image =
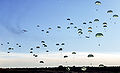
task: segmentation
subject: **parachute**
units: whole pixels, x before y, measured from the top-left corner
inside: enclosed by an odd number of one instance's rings
[[[103,34],[102,33],[98,33],[94,36],[97,37],[103,37]]]
[[[112,10],[108,10],[107,13],[113,13],[113,11]]]
[[[101,2],[100,1],[96,1],[95,4],[97,5],[101,5]]]
[[[90,54],[86,57],[92,58],[90,57],[94,57],[94,55],[93,54]]]

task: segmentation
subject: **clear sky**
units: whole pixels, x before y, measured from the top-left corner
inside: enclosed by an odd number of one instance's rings
[[[113,15],[120,15],[119,11],[120,4],[119,6],[120,1],[118,0],[99,0],[101,3],[101,5],[97,5],[95,4],[96,0],[0,0],[0,31],[1,29],[0,38],[0,44],[4,44],[0,46],[0,67],[31,67],[52,66],[57,66],[61,64],[65,65],[65,66],[69,65],[71,66],[75,65],[78,66],[85,65],[89,65],[92,61],[94,66],[98,66],[101,62],[102,63],[106,65],[120,65],[119,60],[120,62],[120,53],[119,55],[120,47],[119,43],[120,41],[119,26],[120,21],[119,20],[120,18],[114,18]],[[87,55],[92,53],[95,56],[89,62]],[[99,38],[94,36],[98,33],[102,33],[104,36]],[[79,35],[78,30],[79,28],[82,29],[83,34]],[[107,28],[103,28],[103,22],[107,22]],[[47,47],[43,47],[41,41],[44,40]],[[88,27],[92,27],[92,33],[88,32]],[[65,43],[65,45],[62,45],[56,46],[56,43]],[[46,61],[43,65],[38,63],[42,60]],[[113,10],[113,13],[107,13],[108,10]],[[30,48],[33,48],[33,52],[31,55],[30,51]],[[99,22],[94,22],[95,19],[99,19]],[[39,56],[36,58],[32,55],[35,54]],[[67,56],[69,57],[64,59],[64,55],[69,55]],[[14,48],[14,50],[8,50],[8,48]],[[59,48],[63,48],[63,49],[60,53]],[[72,52],[76,52],[75,56],[74,54],[73,56]],[[89,36],[91,38],[86,38],[85,36]],[[17,43],[22,47],[18,47]],[[36,46],[40,46],[40,48],[36,48]],[[27,32],[22,31],[27,29]],[[47,54],[46,50],[50,51]],[[91,25],[89,22],[90,20],[92,23]],[[61,28],[57,28],[57,26],[60,26]],[[68,21],[67,18],[71,18]],[[83,22],[87,22],[84,25]],[[71,26],[70,23],[74,23]],[[68,30],[67,27],[71,27]],[[46,31],[50,31],[47,34]],[[73,28],[76,26],[78,28]],[[43,32],[40,30],[44,30]],[[39,25],[39,27],[36,26]],[[6,43],[9,42],[9,44]],[[50,28],[52,29],[47,29]]]

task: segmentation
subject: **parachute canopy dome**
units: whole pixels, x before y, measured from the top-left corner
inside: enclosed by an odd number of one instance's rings
[[[88,30],[88,32],[92,32],[92,30]]]
[[[103,37],[103,34],[102,33],[98,33],[94,36],[97,37]]]
[[[96,1],[95,4],[97,5],[101,5],[101,2],[100,1]]]
[[[100,19],[95,19],[94,22],[98,22],[99,20]]]
[[[72,52],[72,54],[76,54],[76,52]]]
[[[67,20],[70,20],[70,18],[67,18]]]
[[[105,27],[107,27],[107,25],[102,26]]]
[[[105,23],[104,21],[103,25],[107,25],[106,21]]]
[[[94,57],[94,55],[93,54],[89,54],[88,57]]]
[[[67,58],[69,56],[65,55],[64,58]]]
[[[92,29],[92,27],[88,27],[88,29]]]
[[[102,64],[100,64],[99,67],[104,67],[104,65]]]
[[[44,61],[40,61],[40,63],[44,63]]]
[[[113,11],[112,10],[108,10],[107,13],[113,13]]]
[[[113,15],[113,17],[120,17],[117,15]]]

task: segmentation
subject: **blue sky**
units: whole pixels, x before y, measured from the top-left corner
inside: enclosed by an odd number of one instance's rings
[[[0,3],[0,27],[1,31],[0,38],[0,43],[4,44],[0,46],[1,57],[2,63],[3,63],[1,67],[10,66],[10,67],[14,66],[19,65],[17,59],[18,58],[11,55],[14,55],[18,56],[19,55],[24,56],[25,54],[29,55],[30,59],[34,57],[29,53],[31,47],[35,49],[33,50],[35,54],[46,55],[46,50],[47,50],[51,51],[49,52],[50,58],[48,55],[47,58],[54,60],[52,57],[52,54],[60,54],[59,50],[58,49],[62,47],[63,49],[63,54],[66,53],[70,53],[74,51],[78,53],[75,55],[82,53],[86,54],[87,53],[95,53],[103,55],[108,54],[105,56],[109,56],[109,54],[116,54],[117,52],[117,59],[119,58],[119,54],[118,54],[120,50],[119,47],[120,47],[119,43],[120,39],[119,30],[120,25],[119,24],[119,18],[120,17],[116,18],[111,17],[115,14],[120,14],[119,11],[119,0],[110,0],[112,1],[107,0],[103,1],[104,0],[99,0],[103,4],[99,5],[96,5],[95,2],[97,0],[75,0],[77,1],[71,0],[21,0],[1,0]],[[76,29],[73,27],[76,26],[82,29],[83,30],[83,34],[79,36]],[[104,37],[100,38],[95,38],[95,34],[99,32],[104,33]],[[14,57],[14,61],[17,63],[15,64],[17,65],[13,64],[10,65],[6,63],[12,57],[11,61]],[[41,43],[41,40],[45,40],[46,43],[48,47],[44,48]],[[108,26],[105,31],[102,26],[103,26],[102,22],[107,22],[107,26]],[[15,49],[9,54],[7,53],[9,47],[13,47]],[[57,46],[54,44],[58,43],[61,44],[63,42],[66,44],[63,46]],[[88,27],[92,27],[92,33],[88,33]],[[113,10],[113,13],[109,14],[107,14],[108,9],[109,10]],[[50,33],[46,34],[46,31],[47,31],[49,27],[53,29],[49,30]],[[23,47],[19,48],[15,43],[18,43]],[[94,20],[95,19],[99,19],[101,21],[97,22],[94,22]],[[120,65],[117,61],[116,63],[113,63],[113,65]],[[90,36],[90,38],[86,40],[85,36]],[[40,46],[40,49],[36,49],[35,46]],[[95,66],[101,62],[96,61],[95,64],[96,62]],[[92,24],[89,24],[89,20],[93,22]],[[67,21],[67,17],[68,18],[72,19],[69,21]],[[61,29],[58,29],[57,26],[61,26]],[[23,32],[24,29],[28,31],[29,32]],[[70,25],[71,22],[75,23],[73,24],[75,25]],[[49,64],[45,66],[48,66],[53,63],[48,62],[50,63]],[[86,58],[87,56],[85,55],[81,55]],[[70,29],[66,29],[69,25]],[[7,42],[11,42],[8,46]],[[88,24],[83,24],[83,22],[85,22]],[[38,24],[41,27],[37,27]],[[46,30],[43,32],[40,30]],[[7,60],[4,63],[3,60]],[[57,66],[60,63],[56,63]],[[84,66],[84,63],[80,64]],[[27,58],[25,61],[28,62]],[[77,63],[74,62],[72,65]],[[107,64],[108,66],[111,62]],[[97,57],[100,59],[100,56]],[[98,9],[98,11],[95,10]],[[97,45],[100,44],[100,46]],[[88,64],[87,61],[86,64]],[[34,62],[29,62],[32,63]]]

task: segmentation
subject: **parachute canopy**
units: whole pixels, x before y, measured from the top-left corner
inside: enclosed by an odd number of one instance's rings
[[[72,52],[72,54],[76,54],[76,52]]]
[[[115,14],[115,15],[112,16],[115,17],[117,17],[115,18],[119,17],[119,16]]]
[[[97,5],[101,5],[101,2],[100,1],[96,1],[95,4]]]
[[[113,13],[113,11],[112,10],[108,10],[107,13]]]
[[[93,54],[89,54],[88,57],[94,57],[94,55]]]
[[[98,33],[94,36],[97,37],[103,37],[103,34],[102,33]]]
[[[95,19],[94,22],[98,22],[99,20],[100,19]]]

